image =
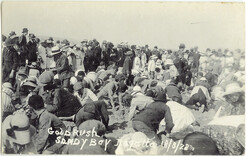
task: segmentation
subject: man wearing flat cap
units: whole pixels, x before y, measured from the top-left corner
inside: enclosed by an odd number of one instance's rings
[[[28,51],[26,45],[27,45],[27,41],[26,37],[28,34],[28,30],[27,28],[23,28],[22,34],[19,38],[19,42],[18,44],[20,48],[21,52],[19,56],[20,60],[19,59],[20,63],[20,66],[25,66],[27,57],[27,53]]]

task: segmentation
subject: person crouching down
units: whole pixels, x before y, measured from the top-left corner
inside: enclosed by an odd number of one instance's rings
[[[74,86],[73,85],[74,91],[74,96],[76,96],[80,102],[82,106],[89,102],[96,101],[98,101],[98,98],[90,89],[86,88],[85,87],[82,82],[76,82]]]
[[[58,136],[60,136],[54,133],[52,134],[48,133],[48,130],[52,128],[52,131],[59,131],[59,133],[62,129],[64,133],[66,130],[66,128],[62,121],[56,116],[55,115],[48,112],[44,107],[44,103],[42,97],[38,95],[34,95],[29,98],[29,102],[28,103],[31,108],[33,108],[34,111],[37,115],[35,125],[37,132],[36,139],[35,137],[35,142],[37,153],[42,154],[60,154],[64,145],[62,144],[57,144],[55,141]]]
[[[166,127],[165,131],[163,133],[167,135],[170,134],[172,129],[174,126],[173,121],[169,107],[165,104],[167,100],[166,99],[166,94],[162,92],[159,92],[154,100],[154,102],[148,105],[145,109],[134,116],[132,121],[133,129],[136,131],[143,132],[148,138],[152,139],[159,145],[161,144],[161,140],[159,136],[157,135],[157,131],[159,127],[159,125],[162,119],[165,117]]]

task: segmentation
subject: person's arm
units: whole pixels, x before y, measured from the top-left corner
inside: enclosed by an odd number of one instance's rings
[[[61,103],[61,101],[60,90],[55,90],[54,95],[53,104],[50,104],[46,105],[47,112],[48,111],[52,113],[56,112],[58,110]]]
[[[88,88],[87,92],[87,96],[93,101],[98,101],[98,97],[90,90]]]
[[[113,90],[114,84],[113,84],[109,86],[108,84],[107,89],[108,96],[110,100],[112,106],[114,106],[114,102],[113,95],[114,95]]]
[[[165,117],[166,129],[164,130],[168,132],[166,133],[171,133],[171,131],[174,126],[173,120],[171,114],[170,108],[166,105],[164,105],[164,109]]]
[[[105,104],[103,100],[101,107],[101,115],[102,123],[106,126],[104,127],[108,128],[109,118],[109,117],[106,104]]]
[[[127,76],[129,76],[130,72],[131,72],[130,65],[130,60],[128,59],[127,58],[125,67]]]
[[[51,120],[49,118],[45,118],[45,120],[41,120],[39,121],[38,130],[38,134],[37,134],[35,139],[36,143],[35,143],[37,151],[37,153],[42,154],[42,153],[45,149],[45,147],[47,143],[49,135],[48,130],[50,128],[51,124]]]
[[[138,106],[134,105],[133,100],[131,103],[130,110],[128,116],[128,121],[131,121],[135,114],[135,112],[137,107]]]
[[[62,58],[61,62],[61,66],[60,66],[56,68],[58,73],[59,73],[63,72],[68,64],[68,59],[66,58]],[[62,56],[61,55],[61,57],[62,57]]]
[[[18,65],[18,60],[19,62],[18,58],[18,54],[16,50],[13,55],[13,63],[14,61],[12,70],[15,70],[16,72]]]

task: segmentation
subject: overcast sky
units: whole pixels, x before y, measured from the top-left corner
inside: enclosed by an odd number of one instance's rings
[[[202,50],[206,48],[228,48],[232,49],[239,48],[244,48],[245,20],[244,3],[215,3],[195,2],[191,3],[187,2],[177,2],[173,3],[169,2],[2,2],[2,32],[6,35],[13,30],[20,36],[23,27],[27,27],[30,33],[45,36],[49,36],[65,38],[72,38],[79,41],[86,39],[91,39],[95,38],[100,41],[104,40],[111,41],[116,44],[122,41],[127,41],[131,44],[143,45],[148,44],[152,47],[156,45],[161,48],[176,49],[180,43],[185,43],[187,48],[193,47],[197,45]]]

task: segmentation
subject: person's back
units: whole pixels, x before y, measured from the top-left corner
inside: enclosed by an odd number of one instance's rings
[[[67,116],[71,116],[77,113],[77,112],[81,107],[81,105],[77,98],[70,93],[70,92],[66,90],[61,88],[56,88],[54,92],[53,103],[46,106],[47,110],[52,113],[59,117],[61,116],[65,117]]]
[[[51,129],[51,131],[61,131],[61,128],[64,133],[66,131],[66,127],[63,123],[58,117],[51,113],[49,113],[45,108],[44,111],[38,116],[37,121],[38,125],[35,125],[36,129],[40,132],[37,135],[36,144],[38,153],[43,153],[44,150],[47,150],[43,147],[51,147],[50,149],[48,148],[48,150],[54,149],[51,146],[60,147],[62,147],[62,144],[56,144],[56,142],[55,142],[58,136],[55,133],[51,134],[48,133],[48,129]]]
[[[159,124],[164,117],[165,117],[165,113],[169,110],[170,113],[170,111],[168,107],[165,103],[161,102],[154,102],[150,104],[144,109],[144,110],[134,116],[133,121],[141,121],[145,123],[147,125],[152,129],[155,131],[157,131]]]
[[[178,87],[174,83],[170,83],[165,89],[166,93],[168,97],[169,98],[170,98],[174,101],[181,103],[182,103],[182,97]]]
[[[87,103],[86,103],[84,107],[79,110],[75,117],[75,124],[78,126],[85,121],[93,119],[101,121],[102,119],[102,122],[105,126],[107,129],[109,120],[108,114],[107,107],[104,101],[100,100],[99,101],[95,101]]]

